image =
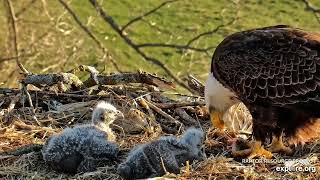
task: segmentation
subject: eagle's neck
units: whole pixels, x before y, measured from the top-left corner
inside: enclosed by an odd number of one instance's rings
[[[222,85],[213,75],[214,74],[210,73],[206,82],[205,89],[205,98],[207,107],[209,108],[210,106],[215,108],[216,109],[222,111],[220,112],[224,112],[234,104],[238,103],[239,101],[237,98],[236,94],[231,91],[227,88]]]

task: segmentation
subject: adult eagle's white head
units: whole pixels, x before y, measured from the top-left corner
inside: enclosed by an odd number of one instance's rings
[[[225,87],[214,77],[213,73],[209,73],[205,86],[205,99],[207,108],[209,109],[211,121],[215,127],[219,128],[220,129],[224,129],[224,123],[222,119],[223,116],[226,111],[233,105],[239,101],[234,93]]]

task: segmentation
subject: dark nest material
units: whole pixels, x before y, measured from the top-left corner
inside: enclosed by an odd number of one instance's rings
[[[230,154],[232,141],[236,138],[247,138],[251,130],[250,116],[242,104],[232,107],[224,119],[230,128],[226,133],[222,133],[210,127],[209,115],[204,105],[203,90],[203,85],[192,76],[188,76],[188,86],[198,92],[197,95],[185,95],[176,93],[174,84],[156,75],[143,72],[135,72],[104,75],[99,73],[95,68],[87,66],[80,66],[68,73],[46,74],[28,74],[21,77],[21,89],[0,88],[1,121],[0,128],[0,151],[0,178],[13,179],[52,179],[121,179],[116,172],[117,165],[125,159],[127,154],[135,145],[151,141],[163,135],[171,134],[180,135],[187,128],[191,126],[202,127],[206,133],[205,147],[208,158],[206,161],[189,164],[181,170],[179,175],[168,174],[163,177],[169,179],[230,179],[235,176],[241,179],[280,179],[284,178],[295,179],[314,179],[320,176],[320,165],[318,160],[320,151],[319,140],[313,142],[297,148],[294,157],[284,157],[278,154],[276,158],[281,159],[294,158],[307,159],[310,164],[305,166],[316,168],[316,172],[277,172],[277,167],[295,166],[291,164],[276,162],[272,163],[244,162],[240,159],[233,159]],[[117,142],[121,149],[119,158],[113,162],[103,162],[97,171],[79,174],[73,176],[60,173],[49,168],[42,159],[40,149],[47,138],[54,133],[60,132],[63,128],[70,127],[76,124],[89,122],[93,107],[100,100],[106,100],[113,104],[124,113],[124,119],[118,119],[111,125],[117,136]],[[90,75],[84,81],[76,75],[81,71]]]

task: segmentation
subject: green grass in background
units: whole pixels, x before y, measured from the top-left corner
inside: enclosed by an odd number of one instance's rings
[[[227,35],[237,31],[279,24],[286,24],[312,31],[318,31],[320,26],[314,13],[306,9],[305,5],[302,0],[236,0],[232,1],[220,0],[180,0],[163,7],[151,15],[131,25],[126,31],[131,39],[137,43],[159,43],[184,45],[193,37],[201,33],[214,29],[222,23],[229,23],[233,18],[238,17],[234,24],[223,27],[213,35],[203,37],[193,43],[192,47],[204,48],[218,45]],[[98,47],[78,26],[57,0],[48,0],[44,1],[36,0],[29,8],[18,16],[19,38],[19,45],[22,53],[31,53],[31,57],[23,58],[22,61],[26,68],[36,73],[42,73],[66,71],[80,64],[96,66],[101,71],[106,68],[104,72],[114,72],[115,70],[111,64],[101,60],[102,52]],[[147,62],[130,47],[106,24],[87,0],[72,0],[67,2],[83,23],[87,25],[91,30],[111,53],[122,70],[127,71],[141,70],[157,73],[166,76],[162,69]],[[145,53],[162,61],[181,78],[191,72],[203,82],[206,78],[214,49],[209,50],[209,54],[190,50],[183,50],[162,47],[160,48],[143,48]],[[140,15],[164,2],[163,0],[99,0],[105,10],[121,27],[133,18]],[[0,58],[13,56],[7,21],[7,14],[4,6],[0,3],[0,22],[3,26],[0,32]],[[15,80],[18,70],[13,60],[0,63],[1,71],[4,75],[0,79],[6,82],[5,86],[16,86]],[[32,0],[13,0],[13,4],[16,12],[27,6]],[[320,9],[320,1],[313,0],[309,2]],[[11,73],[13,80],[5,81]]]

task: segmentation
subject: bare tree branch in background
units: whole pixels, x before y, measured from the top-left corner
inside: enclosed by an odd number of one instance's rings
[[[308,10],[311,10],[315,12],[320,13],[320,9],[315,7],[307,0],[302,0],[305,4]]]
[[[211,52],[216,46],[202,47],[197,47],[195,43],[201,38],[211,35],[217,32],[225,27],[234,23],[238,18],[236,17],[225,23],[223,21],[223,16],[221,24],[206,32],[202,32],[194,37],[190,37],[190,40],[187,39],[186,44],[162,43],[153,42],[149,43],[143,43],[137,42],[129,35],[125,32],[130,26],[139,21],[143,22],[147,22],[152,28],[157,28],[156,30],[162,31],[158,29],[159,27],[155,26],[147,17],[157,12],[162,8],[171,3],[177,2],[180,0],[165,0],[160,4],[144,13],[130,20],[122,27],[118,23],[113,17],[108,14],[96,0],[90,0],[90,2],[96,9],[96,10],[106,23],[110,25],[114,31],[115,31],[120,35],[121,39],[125,41],[130,47],[146,61],[155,65],[161,68],[178,84],[193,93],[194,93],[193,89],[189,87],[187,83],[175,74],[166,64],[162,62],[160,58],[155,57],[147,53],[147,50],[142,48],[152,48],[156,47],[169,48],[180,50],[191,50],[191,51],[203,53],[209,56]],[[81,29],[95,42],[104,54],[103,58],[110,60],[111,62],[118,71],[121,72],[109,51],[104,46],[102,41],[90,30],[88,26],[83,23],[77,13],[71,9],[70,5],[64,0],[59,0],[59,3],[64,7],[65,11],[64,13],[68,12]],[[34,54],[34,52],[26,52],[26,55],[20,53],[19,56],[14,55],[5,57],[7,58],[0,59],[0,63],[3,62],[8,61],[13,58],[18,57],[16,58],[22,57],[29,56],[29,54]],[[28,10],[36,1],[30,0],[24,6],[20,8],[17,14],[18,15]],[[49,68],[55,67],[59,64],[54,64],[45,68],[46,72]],[[170,31],[165,29],[166,33],[170,34],[172,36],[176,35]],[[55,21],[51,21],[55,25]],[[44,36],[48,35],[44,32]],[[11,0],[4,0],[8,2]],[[22,17],[18,19],[23,20]],[[72,53],[69,57],[71,57]]]
[[[12,0],[6,0],[5,3],[6,4],[9,11],[9,16],[11,24],[11,27],[13,31],[13,41],[15,53],[16,58],[16,62],[18,66],[25,74],[29,74],[29,71],[26,69],[24,67],[21,63],[20,60],[20,56],[18,42],[17,30],[16,19],[13,7],[11,1]]]
[[[132,24],[138,21],[151,14],[152,14],[164,6],[170,3],[172,3],[177,1],[179,0],[170,0],[166,1],[162,3],[158,6],[147,12],[131,20],[121,28],[122,33],[124,31],[125,31],[126,28]]]
[[[1,57],[0,59],[0,63],[8,61],[14,60],[18,58],[17,56],[12,56],[14,57]],[[35,54],[24,54],[20,55],[20,57],[30,57],[34,55]]]
[[[193,38],[185,45],[174,44],[156,43],[145,43],[137,44],[137,47],[140,48],[145,48],[162,47],[178,49],[189,50],[206,53],[208,55],[210,54],[207,52],[216,47],[200,48],[192,47],[190,46],[191,44],[192,43],[200,38],[200,37],[213,34],[214,33],[221,29],[223,27],[232,24],[237,20],[235,19],[233,19],[233,20],[226,24],[222,24],[210,31],[202,33]],[[179,0],[170,0],[162,3],[158,6],[140,16],[138,16],[134,18],[131,20],[121,28],[122,33],[126,34],[125,33],[124,30],[134,23],[141,20],[145,20],[143,18],[150,15],[154,13],[161,8],[166,5],[170,3],[176,2]]]
[[[238,17],[234,18],[225,24],[223,23],[219,25],[215,28],[209,31],[201,33],[194,37],[190,40],[188,42],[185,46],[187,46],[187,47],[191,45],[194,42],[204,36],[206,36],[211,35],[217,32],[222,28],[224,27],[235,23],[237,19],[237,18]]]
[[[314,6],[307,0],[302,0],[305,5],[307,10],[312,11],[318,22],[319,24],[320,22],[320,9],[315,7],[316,6]]]
[[[186,83],[176,76],[174,74],[168,67],[159,60],[155,58],[151,57],[147,55],[142,51],[140,49],[126,34],[121,31],[121,27],[114,21],[112,17],[107,14],[105,10],[103,10],[100,4],[95,0],[90,0],[90,2],[95,8],[103,19],[117,32],[126,43],[130,46],[141,56],[147,61],[152,63],[160,67],[171,77],[175,80],[178,84],[191,92],[193,92],[194,91],[190,88],[188,86]]]
[[[6,2],[5,3],[9,11],[10,24],[12,29],[13,41],[16,59],[16,62],[18,66],[24,74],[29,75],[31,74],[23,65],[20,61],[20,56],[18,38],[18,28],[16,22],[17,18],[16,18],[13,6],[11,0],[6,0]],[[33,115],[32,116],[33,120],[34,120],[39,124],[37,125],[41,125],[41,124],[37,119],[36,115],[35,114],[35,109],[32,102],[31,97],[27,89],[27,85],[23,83],[21,83],[21,88],[20,90],[23,95],[22,97],[23,103],[24,101],[24,97],[26,97],[32,110]]]
[[[145,43],[141,44],[137,44],[138,49],[139,48],[154,47],[163,47],[179,49],[187,49],[196,51],[201,52],[206,52],[212,48],[215,48],[213,47],[208,48],[210,49],[206,48],[200,48],[192,47],[185,45],[172,44],[156,43]]]
[[[186,45],[171,44],[159,43],[149,43],[137,44],[137,47],[139,48],[143,48],[162,47],[179,49],[186,49],[201,52],[203,52],[209,55],[209,51],[215,48],[215,46],[204,48],[200,48],[192,47],[191,44],[195,42],[197,40],[205,36],[211,35],[217,32],[222,28],[235,23],[238,18],[234,18],[225,24],[223,22],[215,28],[209,31],[201,33],[190,39]]]
[[[138,21],[145,21],[144,17],[148,16],[155,12],[167,4],[172,3],[179,0],[169,0],[162,3],[156,7],[141,15],[134,18],[127,23],[121,28],[114,20],[105,10],[103,10],[96,0],[90,0],[91,4],[96,8],[100,15],[121,37],[124,41],[146,60],[158,66],[159,66],[181,86],[187,89],[194,94],[194,90],[181,80],[177,77],[174,74],[169,68],[158,59],[153,57],[148,56],[141,48],[151,48],[158,47],[171,48],[183,50],[190,50],[199,52],[204,53],[210,57],[210,51],[216,47],[214,46],[203,48],[192,47],[191,44],[205,36],[211,35],[217,32],[221,29],[236,22],[238,18],[238,12],[237,16],[225,24],[222,17],[222,23],[213,29],[209,31],[199,34],[192,38],[184,45],[175,44],[157,43],[141,43],[141,44],[134,42],[128,35],[125,31],[129,26]]]
[[[103,45],[95,36],[89,29],[87,26],[85,26],[77,16],[71,9],[68,5],[68,4],[63,1],[64,0],[59,0],[59,1],[69,13],[80,27],[85,31],[88,35],[98,46],[102,51],[104,53],[104,57],[107,57],[113,65],[118,72],[122,72],[121,71],[119,67],[116,63],[113,57],[110,53]]]
[[[23,7],[18,11],[15,13],[15,17],[18,17],[25,12],[26,12],[26,10],[30,7],[36,2],[38,2],[36,0],[32,0],[30,1],[29,2],[29,3]]]

